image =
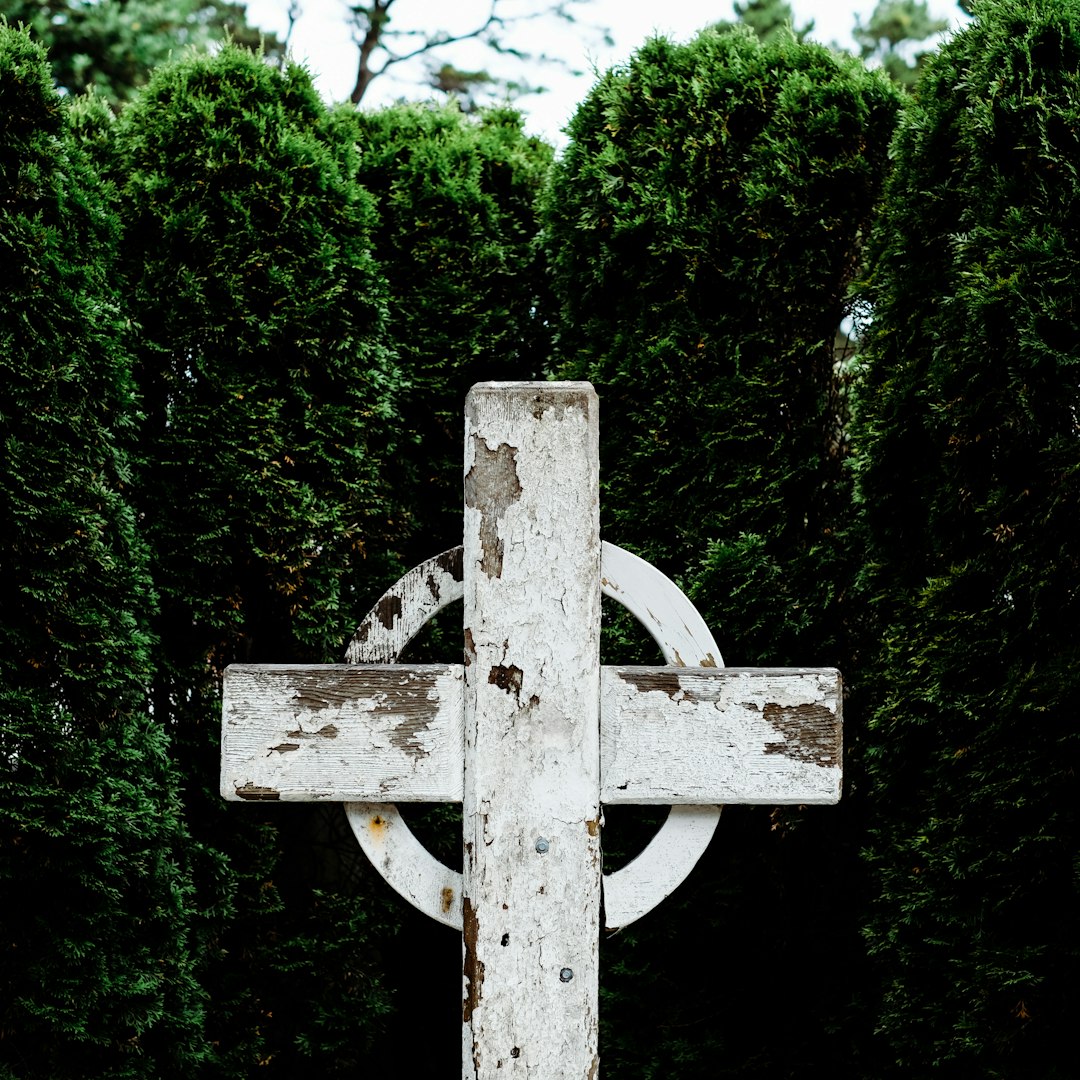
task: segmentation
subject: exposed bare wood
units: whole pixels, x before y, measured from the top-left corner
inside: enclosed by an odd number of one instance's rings
[[[346,651],[346,662],[352,664],[392,664],[397,662],[402,651],[430,618],[463,595],[463,550],[460,546],[448,550],[412,569],[380,597],[356,631]]]
[[[462,874],[443,865],[420,844],[394,804],[379,802],[348,802],[345,807],[348,822],[365,854],[390,886],[427,916],[461,931]],[[416,566],[381,596],[352,638],[345,657],[349,663],[392,664],[428,619],[463,596],[463,549],[460,545]],[[461,777],[463,756],[463,732],[455,753],[456,776]]]
[[[779,669],[643,668],[604,668],[602,675],[601,798],[607,804],[696,803],[832,804],[839,800],[841,776],[841,684],[836,669]]]
[[[231,665],[224,674],[221,793],[227,800],[276,799],[281,801],[393,799],[399,801],[458,801],[461,797],[462,698],[463,672],[461,665],[384,667],[345,665],[302,667],[286,665]]]
[[[435,920],[460,932],[462,928],[461,908],[462,874],[446,867],[432,856],[420,843],[394,806],[375,803],[349,803],[347,807],[349,824],[372,864],[392,888],[417,908]],[[458,763],[459,776],[461,762],[459,750]]]
[[[661,903],[688,875],[708,845],[719,820],[720,806],[675,807],[645,850],[625,866],[603,877],[604,923],[608,930],[627,926]],[[601,592],[632,612],[650,633],[668,664],[686,664],[684,657],[722,664],[719,647],[691,602],[669,578],[637,556],[608,542],[601,542]],[[432,918],[461,930],[462,875],[442,864],[416,841],[407,823],[392,804],[354,803],[346,805],[347,818],[362,848],[387,881],[402,896]],[[428,619],[463,596],[463,549],[459,546],[424,562],[405,575],[378,600],[352,639],[346,658],[353,663],[392,663]],[[457,898],[449,911],[445,905],[448,894]]]

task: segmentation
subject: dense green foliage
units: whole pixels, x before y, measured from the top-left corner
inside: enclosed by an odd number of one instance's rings
[[[281,45],[273,35],[266,35],[247,24],[244,4],[220,0],[46,0],[0,0],[0,18],[6,18],[11,27],[23,25],[47,48],[54,82],[67,93],[79,94],[91,87],[116,109],[132,98],[148,81],[154,68],[192,49],[204,50],[211,44],[220,45],[226,38],[269,53],[280,53]]]
[[[233,1077],[261,1064],[273,1075],[294,1076],[302,1066],[335,1076],[353,1067],[385,1006],[367,928],[371,905],[350,890],[348,864],[360,857],[350,842],[339,856],[340,807],[257,808],[223,803],[217,791],[221,673],[229,662],[337,662],[371,590],[370,574],[388,575],[382,552],[393,542],[382,464],[391,451],[395,372],[385,344],[385,284],[369,254],[372,202],[354,181],[357,129],[351,112],[327,113],[303,71],[290,65],[281,73],[238,47],[209,58],[194,57],[160,71],[116,123],[114,168],[125,229],[121,268],[131,316],[138,323],[136,372],[144,416],[139,432],[136,495],[159,599],[160,662],[153,678],[154,712],[172,726],[186,785],[187,822],[211,864],[199,881],[199,904],[205,912],[201,978],[208,994],[215,1075]]]
[[[402,105],[370,114],[326,110],[299,68],[275,69],[241,47],[164,66],[115,118],[112,107],[145,77],[150,53],[116,74],[118,93],[64,101],[30,35],[0,28],[0,570],[0,1080],[398,1074],[441,1075],[458,1067],[461,938],[405,906],[365,863],[337,808],[223,803],[217,791],[221,672],[228,662],[335,661],[369,604],[400,571],[460,540],[461,401],[480,379],[591,378],[602,396],[603,533],[677,577],[712,626],[729,665],[839,665],[845,674],[846,793],[838,809],[725,808],[714,847],[659,911],[602,943],[602,1054],[605,1077],[1005,1078],[1055,1080],[1071,1077],[1080,949],[1077,807],[1078,612],[1080,173],[1080,0],[984,0],[973,23],[930,65],[910,100],[860,63],[793,38],[780,0],[748,0],[736,9],[748,26],[710,29],[686,46],[656,39],[600,81],[578,112],[560,162],[505,108],[468,117],[455,107]],[[60,39],[70,18],[130,21],[160,3],[23,4],[57,33],[55,64],[90,70]],[[642,843],[652,816],[608,811],[603,845],[610,868]],[[608,613],[604,660],[653,661],[627,621]],[[866,341],[857,364],[835,342],[860,272]],[[411,819],[443,860],[455,861],[458,831],[444,808]],[[173,6],[183,21],[138,46],[151,51],[226,9],[217,3]],[[452,659],[461,625],[453,611],[412,657]],[[114,78],[102,36],[92,45],[94,82]],[[895,0],[874,12],[882,26],[924,5]]]
[[[1004,0],[975,6],[976,21],[933,60],[896,143],[896,169],[877,239],[870,298],[874,309],[859,408],[859,490],[868,561],[862,587],[877,616],[872,638],[881,640],[872,686],[875,709],[867,738],[874,813],[868,848],[878,896],[867,938],[884,986],[878,1025],[891,1044],[900,1076],[1066,1077],[1074,1074],[1080,952],[1077,773],[1080,647],[1076,633],[1080,571],[1080,443],[1077,438],[1080,263],[1080,5],[1073,0]]]
[[[66,111],[51,84],[43,52],[24,34],[0,27],[0,331],[0,816],[0,1076],[28,1078],[190,1076],[202,1052],[202,1000],[194,979],[186,844],[166,732],[144,698],[152,648],[147,617],[154,600],[128,497],[130,469],[122,447],[134,419],[127,335],[113,275],[116,222],[101,199],[99,181],[69,135]]]
[[[170,731],[191,834],[175,857],[194,870],[185,898],[199,914],[174,939],[207,1011],[189,1018],[210,1053],[189,1074],[235,1077],[255,1068],[286,1076],[313,1066],[329,1077],[353,1072],[361,1060],[396,1060],[401,1035],[379,1036],[391,989],[406,1012],[425,1007],[424,947],[437,948],[444,969],[448,1024],[436,1060],[455,1053],[458,942],[441,926],[394,943],[397,929],[414,923],[367,867],[337,808],[226,806],[216,792],[221,671],[231,661],[335,660],[369,602],[406,565],[460,539],[460,408],[467,385],[480,378],[536,376],[544,351],[535,309],[534,200],[550,162],[550,149],[522,134],[519,117],[504,110],[471,119],[453,108],[402,108],[368,116],[326,111],[299,69],[274,70],[237,48],[210,59],[193,57],[162,70],[117,123],[98,94],[64,111],[82,155],[107,169],[124,229],[118,266],[124,309],[110,293],[99,314],[134,368],[122,367],[125,414],[100,414],[134,459],[125,476],[149,554],[150,586],[143,547],[128,561],[147,597],[130,598],[135,695],[151,691],[154,717]],[[407,386],[386,345],[388,310],[412,381]],[[373,244],[382,256],[392,292],[371,256]]]
[[[845,373],[837,369],[833,343],[859,256],[860,231],[872,216],[898,102],[884,80],[818,46],[798,44],[791,37],[763,45],[746,30],[706,31],[688,46],[655,39],[598,84],[570,124],[571,145],[556,169],[548,200],[547,237],[558,301],[558,347],[565,375],[592,379],[604,399],[604,521],[607,537],[631,548],[675,576],[695,565],[703,612],[733,646],[738,663],[781,662],[801,651],[805,663],[835,655],[834,591],[842,576],[831,570],[840,558],[834,530],[847,502],[841,471]],[[806,635],[810,654],[792,644]]]
[[[461,542],[462,413],[465,394],[474,382],[496,379],[516,380],[542,377],[550,345],[536,312],[541,283],[532,249],[538,229],[535,201],[551,163],[550,147],[522,133],[520,115],[509,109],[483,111],[477,117],[464,116],[456,106],[402,105],[361,115],[359,182],[378,199],[379,221],[373,235],[375,254],[389,282],[389,313],[395,346],[409,385],[401,406],[402,426],[408,445],[402,451],[403,482],[398,494],[412,537],[405,560],[409,566]]]
[[[556,169],[547,201],[547,242],[559,301],[558,342],[565,375],[593,380],[601,396],[602,525],[606,539],[628,547],[683,582],[715,633],[729,665],[847,664],[845,587],[853,572],[839,539],[850,502],[843,467],[846,378],[833,344],[883,177],[899,98],[886,80],[854,61],[782,34],[762,44],[747,28],[705,31],[688,46],[655,39],[598,84],[570,124],[571,144]],[[830,1039],[850,999],[852,970],[837,963],[861,952],[851,910],[842,901],[856,859],[839,812],[770,816],[767,809],[727,808],[711,855],[664,911],[612,939],[605,948],[605,1073],[625,1077],[679,1076],[763,1076],[843,1060],[851,1052]],[[785,1039],[775,1038],[775,1014],[760,1005],[779,982],[799,982],[803,969],[840,976],[817,983],[819,994],[786,1017]],[[633,662],[651,662],[651,654],[608,643]],[[703,953],[722,965],[723,975],[699,960]]]

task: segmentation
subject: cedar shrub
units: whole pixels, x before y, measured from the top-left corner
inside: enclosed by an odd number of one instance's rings
[[[116,121],[112,164],[125,228],[121,268],[136,333],[136,376],[143,409],[137,448],[137,498],[160,602],[153,712],[171,725],[186,783],[187,818],[204,855],[198,897],[203,912],[201,980],[208,996],[208,1034],[216,1048],[207,1076],[292,1075],[312,1068],[327,1076],[351,1076],[388,1007],[378,948],[378,906],[366,893],[371,881],[338,807],[226,805],[218,792],[221,675],[228,662],[338,662],[375,580],[386,581],[394,533],[383,464],[392,451],[398,374],[385,339],[386,286],[370,254],[372,201],[355,182],[357,126],[351,112],[326,110],[302,68],[274,69],[241,48],[229,47],[210,58],[196,56],[157,71],[146,90]]]
[[[858,493],[866,554],[860,592],[872,615],[871,721],[865,750],[874,807],[867,849],[875,899],[865,929],[881,990],[877,1022],[900,1076],[1064,1077],[1072,1074],[1080,949],[1077,784],[1080,647],[1074,627],[1080,614],[1078,379],[1080,257],[1080,5],[1073,0],[999,0],[975,6],[975,19],[931,63],[895,142],[896,167],[875,241],[866,299],[872,311],[858,399]]]
[[[102,183],[70,132],[68,111],[52,87],[44,54],[25,34],[0,25],[0,261],[4,274],[0,313],[0,696],[0,1077],[58,1080],[68,1077],[157,1078],[193,1076],[205,1054],[202,992],[195,979],[194,903],[189,854],[167,724],[148,708],[147,690],[152,669],[154,594],[131,503],[131,465],[124,445],[136,419],[128,330],[114,274],[118,224],[102,196]]]
[[[533,246],[539,226],[536,199],[550,169],[552,150],[540,140],[524,135],[520,114],[509,108],[486,109],[475,115],[464,115],[457,104],[401,104],[360,115],[358,180],[378,201],[378,222],[373,231],[374,252],[389,284],[389,326],[408,385],[399,404],[403,434],[400,499],[411,536],[405,559],[408,567],[461,542],[463,409],[465,395],[474,382],[528,380],[542,377],[549,359],[550,338],[538,312],[538,296],[543,284]]]
[[[550,259],[561,375],[592,380],[601,397],[602,528],[606,539],[629,548],[681,582],[713,630],[728,664],[847,666],[853,648],[846,597],[855,562],[843,541],[851,505],[846,471],[849,365],[834,346],[885,173],[900,97],[884,78],[851,59],[781,33],[764,43],[743,27],[707,29],[686,45],[656,37],[598,82],[569,125],[570,142],[545,196],[545,248]],[[847,901],[858,873],[858,820],[847,810],[769,812],[766,808],[728,807],[722,817],[717,841],[685,885],[659,911],[604,943],[601,1022],[606,1076],[810,1076],[814,1068],[858,1071],[853,996],[862,948]],[[638,634],[616,615],[606,638],[605,655],[629,662],[656,662]],[[608,813],[605,858],[640,847],[643,818]],[[785,1011],[784,1038],[776,1037],[777,986],[802,985],[813,970],[816,994]]]

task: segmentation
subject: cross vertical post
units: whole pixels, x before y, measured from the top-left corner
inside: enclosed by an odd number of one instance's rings
[[[481,384],[473,388],[466,403],[464,572],[465,700],[463,947],[463,1075],[476,1080],[523,1076],[595,1077],[597,1070],[598,945],[601,889],[599,735],[600,542],[598,528],[598,400],[590,384]]]

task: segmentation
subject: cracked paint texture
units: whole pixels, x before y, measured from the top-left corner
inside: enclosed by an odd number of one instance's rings
[[[466,407],[465,472],[465,625],[469,628],[466,688],[464,825],[465,839],[466,965],[462,991],[473,1077],[588,1076],[597,1054],[596,966],[600,921],[598,642],[600,591],[598,499],[597,401],[586,384],[492,385],[473,388]],[[568,968],[575,976],[566,982],[559,975]]]

